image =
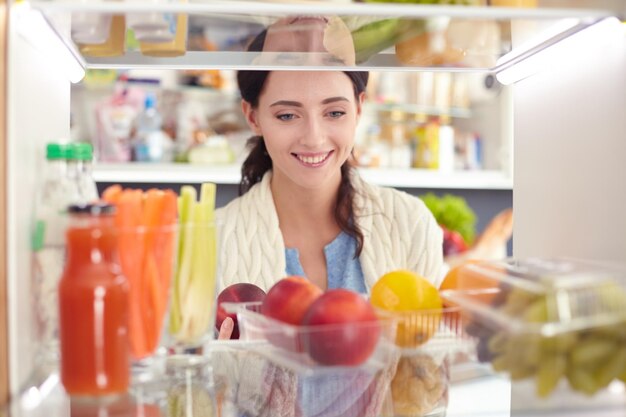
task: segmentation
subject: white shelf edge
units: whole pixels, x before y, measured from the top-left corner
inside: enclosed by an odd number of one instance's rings
[[[105,0],[93,0],[88,3],[62,0],[52,2],[48,0],[32,0],[29,5],[46,13],[55,12],[78,11],[102,13],[131,12],[141,12],[145,11],[158,12],[217,13],[236,15],[249,15],[282,16],[292,14],[314,15],[319,14],[352,15],[356,16],[421,17],[437,17],[444,16],[477,19],[486,18],[503,19],[512,17],[518,19],[539,18],[543,19],[556,18],[598,18],[612,16],[611,10],[586,8],[575,9],[571,8],[530,8],[440,5],[389,3],[352,3],[340,4],[324,2],[307,2],[235,1],[230,0],[181,3],[158,3],[146,2],[142,3],[112,2]]]
[[[235,185],[240,183],[240,165],[214,166],[183,164],[137,163],[100,163],[93,166],[93,176],[96,182],[111,183],[149,183],[190,184],[209,182],[220,184]],[[431,170],[413,169],[393,169],[359,168],[359,172],[365,180],[377,185],[401,188],[501,190],[512,190],[513,186],[512,179],[499,171],[460,171],[449,173],[443,173]]]

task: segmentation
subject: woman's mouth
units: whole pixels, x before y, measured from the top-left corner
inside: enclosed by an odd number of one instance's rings
[[[330,152],[316,153],[292,153],[293,156],[303,165],[307,167],[318,167],[323,165],[328,160],[330,156],[334,151],[328,151]]]

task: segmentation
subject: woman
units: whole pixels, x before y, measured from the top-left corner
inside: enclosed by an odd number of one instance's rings
[[[366,293],[381,275],[395,269],[409,269],[439,284],[442,261],[442,232],[429,211],[419,199],[397,190],[370,185],[361,180],[355,172],[350,158],[354,143],[354,134],[361,112],[368,76],[366,72],[310,71],[239,71],[238,82],[242,98],[242,109],[255,136],[250,141],[252,148],[242,168],[241,196],[217,212],[220,244],[218,274],[220,288],[238,282],[251,282],[266,290],[286,275],[305,275],[322,289],[342,287]]]

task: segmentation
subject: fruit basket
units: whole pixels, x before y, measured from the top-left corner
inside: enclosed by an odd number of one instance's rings
[[[393,343],[395,336],[395,322],[382,312],[379,321],[367,323],[354,323],[338,325],[294,326],[271,319],[259,313],[260,302],[244,303],[223,303],[227,312],[237,311],[241,340],[222,343],[212,341],[210,349],[215,380],[221,382],[225,398],[239,410],[249,416],[278,416],[282,415],[359,417],[389,415],[383,408],[389,405],[389,386],[398,362],[399,352]]]
[[[624,384],[626,377],[626,270],[618,266],[568,259],[535,259],[509,260],[468,264],[459,271],[458,290],[447,290],[441,294],[447,302],[460,307],[466,331],[478,339],[477,352],[479,360],[490,363],[495,371],[506,373],[512,380],[512,409],[522,410],[549,409],[579,409],[583,407],[625,407]]]

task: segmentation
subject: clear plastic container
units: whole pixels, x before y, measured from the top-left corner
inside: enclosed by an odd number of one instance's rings
[[[448,290],[441,293],[445,299],[461,308],[466,331],[478,339],[477,351],[480,361],[490,362],[495,371],[506,373],[512,380],[512,410],[523,410],[602,408],[625,409],[624,382],[626,378],[626,269],[620,266],[592,262],[564,259],[536,259],[530,259],[468,264],[458,272],[458,290]]]
[[[475,339],[464,333],[459,307],[445,307],[441,309],[390,313],[397,323],[397,332],[395,342],[399,349],[400,358],[390,385],[392,414],[397,417],[409,417],[414,416],[427,417],[442,417],[446,415],[450,378],[450,366],[457,354],[464,357],[473,356],[475,349]]]
[[[312,326],[293,326],[266,317],[259,313],[261,303],[224,303],[223,307],[230,312],[237,312],[241,340],[226,344],[212,343],[212,361],[216,384],[228,387],[225,397],[240,411],[250,416],[270,415],[335,416],[357,417],[391,415],[389,387],[399,359],[399,352],[393,342],[395,338],[395,321],[384,314],[376,322]],[[356,355],[358,347],[370,345],[372,335],[377,338],[374,349],[364,362],[359,365],[323,365],[315,361],[310,354],[314,349],[340,339],[346,340],[344,335],[351,335],[353,343],[335,345],[333,352],[347,351]]]

